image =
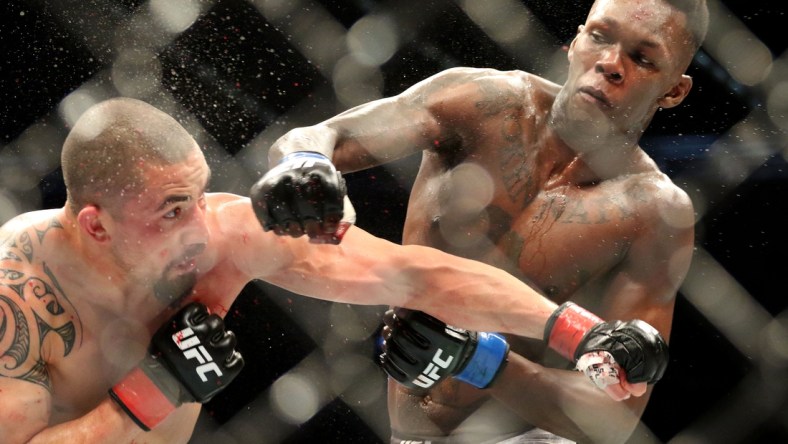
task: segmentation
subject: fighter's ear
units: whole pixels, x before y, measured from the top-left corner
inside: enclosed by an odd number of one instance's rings
[[[574,37],[570,43],[568,47],[568,57],[569,61],[571,61],[573,56],[573,51],[577,40],[584,29],[584,24],[583,26],[582,24],[578,26],[576,35]]]
[[[689,93],[693,84],[692,78],[684,73],[677,83],[672,86],[670,90],[658,99],[658,106],[665,108],[671,108],[680,104]]]
[[[77,221],[81,230],[91,238],[99,242],[104,242],[108,241],[110,237],[105,226],[104,219],[107,213],[96,205],[90,204],[82,208],[77,215]]]

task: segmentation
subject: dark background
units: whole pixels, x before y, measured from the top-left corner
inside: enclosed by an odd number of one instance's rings
[[[767,115],[768,82],[746,86],[728,73],[747,59],[722,58],[713,50],[719,39],[701,51],[690,69],[696,88],[678,109],[658,113],[642,144],[673,179],[690,193],[698,212],[696,261],[676,305],[669,370],[656,389],[632,442],[755,443],[788,442],[787,370],[788,315],[782,282],[786,271],[786,136]],[[214,171],[213,190],[243,192],[265,165],[252,165],[250,151],[264,148],[290,127],[318,122],[348,107],[333,94],[330,70],[300,52],[297,41],[316,29],[298,22],[318,7],[346,29],[369,14],[389,14],[400,26],[399,50],[379,68],[380,94],[387,97],[444,68],[466,65],[549,73],[552,61],[523,53],[534,43],[554,50],[569,41],[586,14],[591,1],[523,0],[545,31],[537,41],[516,42],[507,47],[483,32],[453,1],[301,1],[292,11],[274,20],[261,13],[252,0],[199,2],[204,9],[191,27],[154,46],[152,52],[161,67],[159,76],[148,79],[157,89],[140,93],[145,101],[170,100],[173,115],[199,130],[199,142],[213,148],[208,157]],[[120,55],[118,39],[146,39],[129,24],[149,6],[142,0],[38,1],[12,0],[1,5],[0,49],[0,189],[18,212],[63,205],[65,197],[56,158],[69,126],[60,108],[66,97],[88,84],[108,95],[124,95],[113,82]],[[276,380],[308,356],[318,356],[322,366],[349,355],[372,357],[381,307],[349,308],[360,320],[360,329],[340,347],[322,342],[336,326],[331,304],[299,297],[261,283],[248,286],[228,315],[228,323],[239,336],[248,365],[241,378],[206,407],[192,442],[380,442],[386,423],[384,396],[366,397],[350,388],[328,397],[319,412],[300,426],[275,419],[258,403]],[[349,192],[359,214],[358,226],[398,243],[410,184],[419,160],[410,157],[389,166],[348,175]],[[738,22],[778,60],[786,50],[784,2],[760,1],[714,1],[718,27]],[[381,390],[386,376],[373,367],[365,369],[364,392]],[[776,61],[770,79],[780,75]],[[229,167],[241,163],[244,175]],[[0,213],[1,222],[13,215]]]

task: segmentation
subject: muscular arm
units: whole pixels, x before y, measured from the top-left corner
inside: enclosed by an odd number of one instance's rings
[[[453,68],[439,73],[416,84],[397,96],[374,101],[358,106],[314,126],[293,129],[274,143],[269,152],[269,165],[275,165],[283,156],[296,151],[318,151],[332,160],[339,171],[352,172],[392,161],[422,150],[442,146],[447,139],[454,138],[464,119],[482,100],[479,93],[479,80],[492,79],[509,82],[515,77],[490,69],[466,68]]]
[[[77,419],[53,426],[48,426],[52,407],[52,396],[48,388],[43,386],[49,382],[45,375],[37,376],[35,383],[29,375],[33,373],[46,373],[45,367],[37,366],[19,377],[12,376],[5,366],[0,375],[0,442],[9,444],[22,443],[115,442],[120,443],[131,442],[144,432],[108,398],[91,411]],[[157,443],[166,443],[173,442],[170,427],[164,426],[161,430],[157,430],[145,436],[146,442]],[[3,358],[9,358],[7,352]],[[3,359],[7,365],[9,359]],[[2,340],[9,339],[5,335]],[[23,364],[21,368],[29,367]]]
[[[317,245],[308,243],[307,239],[283,237],[262,230],[253,213],[248,200],[239,198],[227,202],[216,216],[221,218],[226,247],[221,247],[231,254],[237,268],[251,279],[262,279],[299,294],[322,299],[353,304],[400,306],[427,312],[449,323],[476,330],[509,332],[522,336],[541,339],[547,319],[557,306],[511,275],[493,266],[447,254],[432,248],[414,245],[402,246],[373,236],[356,227],[351,228],[340,245]]]
[[[132,442],[134,438],[143,433],[113,401],[107,399],[85,415],[77,419],[46,428],[37,433],[28,441],[22,440],[17,442],[42,443],[87,442],[105,443],[116,442]]]
[[[689,267],[693,247],[692,209],[687,196],[673,187],[660,191],[653,227],[632,245],[624,261],[612,274],[612,278],[603,295],[584,299],[585,306],[594,306],[593,311],[606,319],[642,319],[658,329],[665,339],[669,339],[676,293]],[[579,442],[624,442],[636,427],[654,387],[650,387],[644,396],[631,398],[623,402],[614,402],[601,391],[588,384],[585,377],[577,372],[546,367],[511,353],[509,364],[495,385],[490,388],[490,393],[532,424]]]
[[[3,280],[0,289],[0,400],[0,441],[4,443],[39,442],[119,442],[130,441],[139,430],[125,415],[106,402],[78,420],[48,429],[52,407],[52,383],[49,373],[49,367],[44,358],[43,346],[45,333],[41,329],[51,327],[43,315],[37,315],[36,298],[29,294],[27,299],[22,297],[26,288],[37,288],[36,295],[46,297],[42,290],[47,286],[22,272],[9,267],[2,269]],[[6,265],[17,260],[23,260],[11,251],[6,251]]]

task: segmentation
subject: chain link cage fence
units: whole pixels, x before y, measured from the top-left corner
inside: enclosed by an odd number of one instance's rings
[[[267,146],[291,128],[315,123],[358,104],[397,93],[429,75],[456,65],[526,70],[561,83],[567,63],[565,49],[593,1],[543,0],[9,0],[2,2],[0,81],[0,222],[26,211],[62,206],[66,196],[58,163],[61,146],[69,128],[88,106],[118,95],[143,99],[176,117],[203,147],[213,172],[210,190],[244,194],[266,168]],[[786,271],[785,198],[788,187],[788,170],[785,159],[788,122],[788,60],[784,27],[787,19],[783,2],[708,0],[712,19],[708,37],[689,69],[696,86],[682,106],[657,114],[641,145],[692,198],[697,214],[695,259],[677,300],[671,344],[671,362],[664,379],[659,383],[631,443],[788,443],[788,318],[782,280]],[[351,306],[311,300],[259,282],[247,286],[228,313],[227,324],[236,332],[249,364],[237,381],[203,408],[192,443],[383,443],[388,439],[384,373],[374,365],[374,340],[384,308]],[[358,224],[374,234],[399,243],[408,192],[420,159],[408,158],[386,166],[348,175],[349,191],[359,213]]]

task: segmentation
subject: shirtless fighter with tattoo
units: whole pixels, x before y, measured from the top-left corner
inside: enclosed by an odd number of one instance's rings
[[[514,277],[497,268],[421,246],[398,246],[341,222],[343,245],[315,245],[304,239],[283,238],[264,231],[248,197],[206,191],[211,173],[196,141],[173,118],[146,103],[131,99],[114,99],[94,105],[81,116],[64,142],[61,161],[68,195],[63,208],[21,214],[0,228],[0,443],[9,444],[24,442],[81,443],[184,443],[191,436],[201,405],[232,381],[244,365],[233,334],[224,330],[222,318],[246,283],[259,278],[300,294],[346,303],[402,306],[431,313],[463,327],[480,330],[498,330],[541,339],[545,329],[552,332],[547,342],[575,359],[609,354],[618,360],[605,369],[639,375],[641,382],[614,381],[607,388],[612,397],[645,392],[645,384],[660,378],[666,364],[665,343],[649,325],[604,322],[578,307],[559,307]],[[457,333],[458,351],[493,350],[465,333]],[[456,356],[469,367],[479,359]],[[634,331],[638,340],[628,339]]]
[[[421,165],[411,191],[402,244],[428,246],[497,266],[527,282],[558,304],[573,301],[608,319],[643,319],[669,338],[676,293],[689,268],[693,247],[694,210],[688,195],[663,174],[638,144],[656,110],[678,106],[691,89],[692,79],[684,74],[705,35],[709,15],[703,0],[597,0],[568,48],[569,69],[566,82],[561,86],[527,72],[468,68],[451,68],[420,82],[396,96],[367,103],[313,126],[293,129],[275,142],[268,155],[272,166],[306,154],[331,161],[341,172],[353,172],[421,152]],[[396,344],[396,353],[383,353],[382,363],[390,375],[389,404],[393,443],[564,442],[542,430],[576,441],[608,443],[626,441],[636,426],[652,391],[617,404],[589,386],[539,341],[509,336],[509,363],[488,387],[451,377],[426,389],[410,383],[421,369],[401,361],[398,354],[421,356],[424,345],[410,338],[414,330],[430,337],[433,348],[452,341],[451,334],[434,333],[438,320],[405,311],[406,324],[397,313],[387,316],[386,342]],[[266,226],[281,234],[298,235],[320,231],[302,191],[277,168],[267,174],[262,192],[272,208]]]

